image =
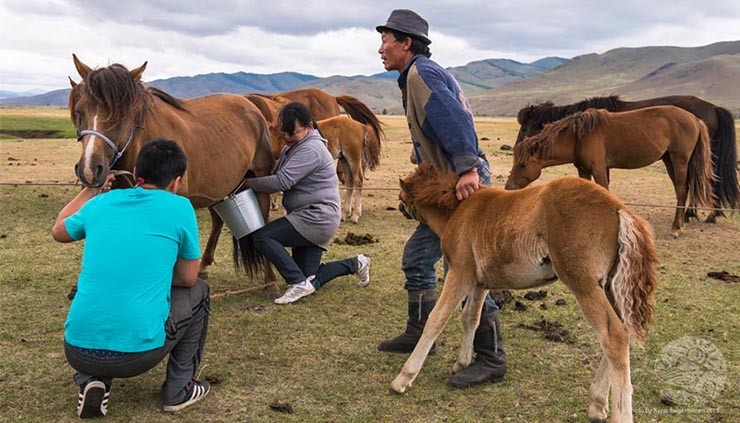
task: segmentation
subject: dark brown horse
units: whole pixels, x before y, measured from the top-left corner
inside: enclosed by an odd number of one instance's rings
[[[554,123],[549,124],[538,134],[525,139],[514,146],[514,163],[506,184],[506,189],[518,189],[526,186],[540,176],[541,168],[573,162],[582,178],[589,179],[593,176],[596,183],[608,189],[610,168],[633,169],[647,166],[662,158],[673,183],[677,199],[677,207],[671,233],[677,237],[684,222],[685,207],[689,198],[689,204],[710,205],[712,200],[712,177],[710,143],[705,124],[691,113],[673,106],[657,106],[627,112],[613,113],[600,109],[590,109],[570,115]]]
[[[188,163],[179,194],[188,197],[195,208],[209,207],[212,228],[201,263],[201,274],[207,275],[208,266],[212,264],[216,245],[224,222],[210,207],[228,195],[250,171],[259,176],[269,174],[273,163],[269,137],[268,127],[259,110],[242,96],[223,94],[212,95],[188,100],[178,100],[158,89],[144,86],[140,80],[147,64],[130,71],[120,64],[93,70],[73,55],[74,63],[83,82],[73,83],[69,99],[69,109],[82,146],[82,154],[76,166],[76,173],[82,183],[89,186],[100,186],[111,169],[132,171],[139,151],[145,142],[158,137],[171,139],[181,146],[187,157]],[[261,262],[253,251],[242,250],[245,268],[251,275]],[[269,210],[269,196],[259,195],[260,206],[266,218]],[[270,282],[275,282],[271,267],[266,265],[266,276]]]
[[[713,183],[714,200],[713,207],[718,208],[724,207],[733,208],[740,206],[740,187],[736,171],[737,151],[734,121],[731,112],[694,96],[671,96],[635,101],[622,101],[617,95],[607,97],[594,97],[569,105],[557,106],[550,102],[524,107],[518,112],[518,120],[520,127],[516,142],[520,142],[526,137],[537,134],[545,124],[557,121],[565,117],[590,108],[605,109],[612,112],[620,112],[661,105],[672,105],[691,112],[706,124],[711,141],[713,167],[716,178]],[[717,216],[723,216],[722,211],[716,210],[708,215],[706,222],[714,223]],[[685,217],[697,217],[696,210],[690,207]]]
[[[487,290],[527,289],[552,283],[559,279],[571,291],[586,319],[596,333],[603,354],[589,393],[588,417],[593,423],[606,421],[611,389],[612,422],[632,422],[632,388],[630,374],[629,339],[642,340],[648,332],[654,309],[654,294],[657,287],[657,259],[652,232],[648,223],[625,207],[616,197],[594,183],[576,178],[565,178],[517,191],[482,188],[460,203],[455,196],[456,174],[439,174],[432,166],[422,164],[414,174],[401,181],[401,208],[432,229],[440,238],[442,251],[449,267],[441,295],[430,315],[416,347],[391,385],[393,391],[403,393],[415,380],[433,344],[463,299],[467,298],[462,314],[463,334],[459,358],[451,370],[458,373],[472,362],[473,340]]]

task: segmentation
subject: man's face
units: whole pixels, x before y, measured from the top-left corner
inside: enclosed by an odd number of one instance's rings
[[[397,41],[393,34],[389,32],[383,32],[381,35],[381,45],[378,51],[380,55],[385,69],[388,71],[394,70],[398,71],[402,71],[409,59],[413,56],[410,51],[411,39],[406,37],[403,42]]]

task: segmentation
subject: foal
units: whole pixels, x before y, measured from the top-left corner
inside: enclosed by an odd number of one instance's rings
[[[440,298],[430,315],[419,342],[400,373],[391,384],[392,391],[403,393],[416,378],[430,349],[446,323],[463,299],[467,298],[463,313],[463,339],[459,357],[452,370],[456,373],[471,364],[474,334],[487,291],[491,289],[527,289],[548,284],[560,279],[574,295],[584,315],[597,334],[604,354],[590,389],[589,420],[606,421],[610,387],[614,410],[611,420],[615,422],[632,422],[632,388],[630,378],[629,337],[642,342],[649,328],[654,308],[654,292],[658,283],[654,267],[657,261],[652,232],[647,222],[627,209],[616,197],[594,183],[576,178],[564,178],[542,185],[515,191],[482,188],[461,203],[455,197],[456,176],[451,173],[442,175],[428,165],[422,165],[412,175],[401,181],[400,210],[427,225],[441,238],[441,246],[449,268]]]

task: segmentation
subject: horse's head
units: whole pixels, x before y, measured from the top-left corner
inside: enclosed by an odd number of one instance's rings
[[[535,135],[541,131],[543,127],[543,123],[542,116],[545,111],[553,108],[553,102],[546,102],[538,105],[528,105],[518,111],[517,120],[520,125],[520,128],[515,143],[518,144],[527,137]]]
[[[543,166],[541,158],[543,150],[542,135],[539,134],[531,137],[524,138],[523,141],[515,145],[513,149],[513,165],[504,189],[511,190],[523,188],[540,177]]]
[[[72,120],[77,130],[78,138],[82,145],[82,154],[75,167],[75,171],[82,184],[88,186],[99,186],[103,184],[112,165],[123,153],[133,137],[146,103],[141,76],[147,64],[130,71],[120,64],[114,64],[108,67],[93,70],[73,55],[73,59],[77,70],[82,79],[81,83],[76,83],[70,78],[72,89],[69,99],[69,108]]]

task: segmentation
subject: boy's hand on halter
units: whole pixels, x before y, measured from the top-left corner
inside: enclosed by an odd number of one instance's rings
[[[479,179],[477,171],[475,167],[466,173],[461,175],[456,185],[456,196],[459,201],[461,201],[467,198],[471,195],[478,189],[479,185]]]
[[[102,193],[110,191],[112,187],[112,185],[116,177],[116,175],[112,172],[107,175],[105,183],[99,188],[100,192]]]

